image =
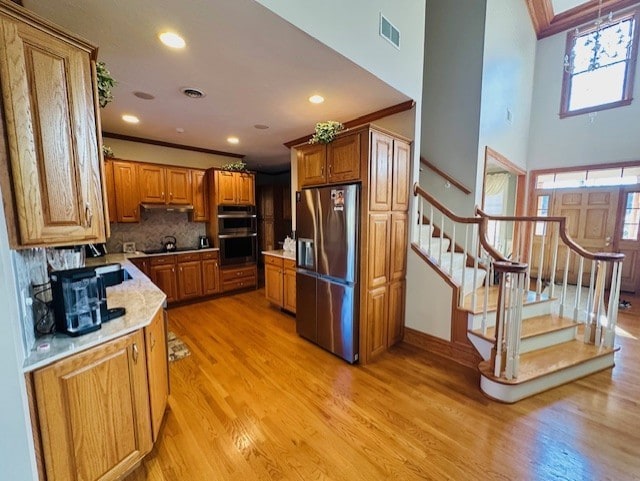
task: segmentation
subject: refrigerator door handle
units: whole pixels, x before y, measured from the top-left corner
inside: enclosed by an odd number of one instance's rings
[[[305,238],[298,238],[297,261],[298,267],[306,268],[311,270],[315,269],[314,252],[314,243],[313,239]]]

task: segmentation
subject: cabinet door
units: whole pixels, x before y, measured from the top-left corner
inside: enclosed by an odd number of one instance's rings
[[[273,219],[269,220],[262,220],[260,223],[260,240],[261,250],[273,250],[275,245],[275,225]]]
[[[177,275],[178,279],[178,299],[181,300],[194,298],[202,296],[202,288],[201,261],[190,261],[186,262],[182,262],[178,264],[178,271]]]
[[[392,189],[392,202],[391,209],[395,211],[408,211],[410,194],[410,160],[411,156],[410,151],[410,144],[406,142],[396,139],[393,145],[393,170],[392,174],[393,178]]]
[[[393,138],[387,135],[372,130],[371,135],[371,150],[369,180],[370,184],[369,203],[369,209],[375,211],[387,211],[391,209],[392,178],[393,142]]]
[[[328,170],[327,181],[330,183],[342,182],[360,179],[361,151],[361,133],[356,133],[340,136],[327,145],[327,164]]]
[[[209,207],[208,184],[205,171],[199,170],[191,170],[192,190],[192,197],[194,209],[191,215],[191,220],[195,222],[209,222]]]
[[[236,189],[236,203],[242,205],[255,205],[255,186],[254,175],[249,173],[236,173],[235,181],[237,186]]]
[[[259,201],[260,199],[259,213],[260,217],[264,219],[266,218],[271,219],[274,217],[274,205],[275,201],[274,196],[274,186],[272,185],[261,186],[260,190]]]
[[[149,277],[150,275],[149,264],[148,258],[133,258],[129,259],[137,268],[147,276]]]
[[[265,267],[265,295],[267,300],[279,307],[283,307],[283,272],[282,267],[266,264]]]
[[[387,348],[403,340],[405,308],[405,281],[399,281],[390,283],[388,290],[389,294],[388,328],[387,341]]]
[[[391,213],[391,235],[389,253],[389,259],[390,263],[389,272],[389,276],[391,281],[402,279],[405,277],[406,269],[406,265],[408,234],[408,214],[403,212]]]
[[[298,183],[298,188],[311,185],[318,185],[326,183],[326,174],[325,170],[326,162],[326,148],[324,144],[313,144],[297,147],[297,153]]]
[[[115,189],[114,172],[113,162],[107,159],[104,164],[105,180],[106,192],[107,196],[108,212],[108,219],[111,224],[117,221],[116,193]]]
[[[152,435],[155,443],[163,419],[167,404],[169,389],[168,355],[167,348],[167,335],[165,330],[164,309],[159,309],[149,326],[144,329],[147,364]]]
[[[385,285],[380,287],[367,291],[367,324],[366,328],[367,334],[367,361],[385,351],[387,347],[388,325],[388,289]]]
[[[45,462],[45,468],[48,481],[119,479],[141,459],[151,448],[152,444],[144,337],[141,330],[57,362],[45,368],[35,371],[34,378]]]
[[[192,203],[191,180],[191,173],[189,169],[185,169],[173,167],[166,168],[166,178],[168,195],[167,202],[168,204],[181,205],[187,205]]]
[[[140,202],[139,196],[138,171],[135,163],[123,161],[113,161],[114,175],[114,182],[116,194],[116,206],[117,222],[139,222],[140,218],[139,206]]]
[[[292,313],[296,313],[296,269],[289,269],[285,268],[284,272],[283,301],[283,308],[288,311]]]
[[[388,257],[391,253],[389,251],[389,237],[390,223],[389,214],[385,213],[369,214],[368,241],[368,252],[367,256],[368,260],[368,280],[367,289],[386,284],[388,281]]]
[[[178,300],[175,266],[174,264],[165,265],[151,266],[150,269],[151,279],[154,284],[165,293],[167,297],[166,301],[169,303]]]
[[[165,168],[159,165],[145,164],[138,164],[138,174],[140,194],[140,202],[145,203],[165,204],[167,197],[165,190],[166,181],[165,174]]]
[[[206,259],[202,261],[203,295],[209,295],[220,292],[219,269],[219,263],[218,259]]]
[[[91,53],[32,26],[2,17],[0,21],[0,85],[3,97],[3,106],[16,216],[21,245],[60,245],[87,242],[105,242],[106,237],[94,95]]]
[[[236,203],[236,184],[233,172],[216,170],[214,175],[215,179],[215,194],[218,205],[232,205]]]

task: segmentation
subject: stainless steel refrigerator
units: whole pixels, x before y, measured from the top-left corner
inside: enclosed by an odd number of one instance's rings
[[[298,193],[296,214],[297,258],[296,292],[297,296],[296,330],[299,335],[352,363],[358,360],[359,339],[358,318],[359,305],[358,286],[358,264],[359,184],[304,189]]]

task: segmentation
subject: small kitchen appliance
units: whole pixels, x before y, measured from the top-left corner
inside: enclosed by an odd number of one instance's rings
[[[71,336],[77,336],[100,329],[102,321],[101,312],[101,300],[100,296],[102,289],[99,278],[93,268],[79,268],[69,270],[53,271],[50,275],[52,291],[52,301],[57,332],[65,333]]]
[[[210,246],[209,240],[207,236],[199,236],[199,240],[198,245],[199,249],[209,248]]]

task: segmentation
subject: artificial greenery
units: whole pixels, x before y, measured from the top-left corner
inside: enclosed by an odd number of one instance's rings
[[[338,132],[344,130],[344,126],[342,123],[335,121],[318,122],[315,127],[315,133],[309,141],[310,144],[320,143],[325,144],[329,143],[334,140]]]
[[[117,83],[115,79],[111,75],[104,62],[97,62],[96,66],[97,68],[97,82],[100,108],[103,108],[113,100],[112,89]]]
[[[105,145],[102,145],[102,149],[103,155],[105,158],[114,158],[115,156],[113,151],[112,148],[109,147]]]
[[[242,161],[234,161],[236,162],[231,162],[221,167],[222,170],[231,171],[245,171],[246,169],[246,163]]]

